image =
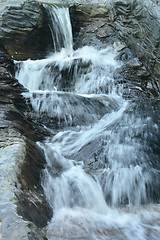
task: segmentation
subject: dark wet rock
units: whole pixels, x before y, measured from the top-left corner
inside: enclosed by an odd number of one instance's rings
[[[133,69],[137,69],[142,67],[142,63],[140,62],[138,58],[132,58],[134,59],[130,59],[130,60],[126,62],[125,66],[128,67],[132,67]]]
[[[116,32],[118,32],[118,38],[125,42],[126,44],[131,50],[134,55],[140,59],[140,60],[148,70],[152,76],[153,81],[159,82],[159,55],[160,57],[159,44],[160,36],[159,34],[160,30],[159,23],[160,21],[158,12],[160,11],[160,7],[158,2],[154,2],[150,0],[146,1],[132,1],[128,0],[124,2],[123,1],[115,0],[111,4],[109,15]]]
[[[14,66],[13,62],[10,57],[7,53],[5,49],[2,47],[1,46],[0,55],[0,66],[6,69],[5,72],[9,72],[9,73],[14,75]]]
[[[1,15],[1,23],[0,21],[1,30],[0,35],[3,48],[5,48],[10,57],[14,59],[21,60],[31,58],[35,59],[45,57],[48,52],[52,47],[51,35],[48,24],[47,20],[47,16],[44,9],[43,5],[35,1],[18,1],[15,7],[15,3],[6,5]]]
[[[153,81],[158,81],[159,77],[159,21],[155,8],[157,7],[157,13],[159,8],[158,3],[149,0],[145,3],[141,3],[140,1],[132,1],[128,0],[124,2],[116,0],[109,4],[107,2],[105,6],[93,4],[78,4],[70,7],[71,19],[73,28],[74,42],[74,48],[86,45],[93,45],[99,48],[104,48],[108,43],[112,44],[117,41],[125,42],[126,46],[130,51],[134,58],[137,56],[153,77]],[[47,13],[41,3],[36,1],[25,2],[20,0],[15,6],[11,4],[6,8],[1,17],[1,26],[2,44],[9,54],[15,59],[40,58],[47,54],[48,49],[52,48],[51,34],[48,25]],[[123,60],[127,58],[126,53],[122,53],[121,58]],[[157,93],[160,90],[156,89]]]
[[[3,67],[0,67],[0,74],[6,73],[7,71],[7,69]]]
[[[82,59],[75,59],[75,60],[71,62],[67,65],[62,66],[58,65],[56,61],[54,63],[54,61],[46,66],[47,74],[48,74],[53,78],[53,82],[50,83],[50,89],[53,89],[56,84],[58,92],[59,91],[73,91],[76,79],[82,75],[83,74],[85,74],[89,72],[91,68],[91,62],[83,62]],[[40,89],[44,89],[45,81],[45,79],[44,79],[41,84]]]
[[[74,12],[71,7],[70,13],[71,11],[71,20],[73,28],[74,44],[74,48],[77,48],[86,45],[90,45],[95,46],[99,48],[104,48],[108,43],[112,44],[117,38],[113,28],[109,23],[109,17],[108,12],[105,7],[100,6],[92,4],[79,4],[74,8]]]
[[[129,1],[124,2],[116,0],[111,3],[110,6],[106,3],[106,7],[100,5],[98,6],[94,4],[78,4],[70,7],[71,20],[72,24],[74,39],[74,48],[86,45],[93,45],[99,48],[103,48],[107,45],[119,41],[125,44],[125,51],[120,51],[118,58],[123,61],[125,61],[137,57],[150,74],[153,82],[150,86],[154,85],[154,89],[151,90],[156,96],[159,91],[157,83],[159,71],[158,48],[158,20],[156,14],[154,17],[154,8],[152,14],[152,7],[144,6],[137,1]],[[15,59],[40,58],[44,57],[47,53],[48,49],[52,49],[52,43],[50,30],[48,26],[48,17],[42,3],[34,1],[22,3],[21,1],[15,6],[11,4],[6,8],[1,17],[2,30],[1,34],[3,37],[1,38],[3,48]],[[142,69],[138,74],[143,74],[144,70]],[[149,10],[150,15],[144,10],[145,9]],[[62,75],[67,75],[64,70]],[[57,78],[59,77],[58,70],[57,72]]]
[[[124,62],[129,60],[133,59],[133,56],[134,58],[132,51],[128,48],[126,47],[122,49],[118,54],[116,58],[116,59]]]
[[[123,65],[115,71],[114,75],[115,81],[117,85],[122,84],[123,86],[123,97],[130,99],[139,98],[150,98],[157,97],[158,93],[156,81],[153,81],[153,77],[143,64],[137,58],[133,58],[128,61],[125,61]]]
[[[32,222],[37,226],[41,228],[45,227],[48,221],[52,216],[52,210],[49,206],[45,199],[42,188],[41,187],[41,180],[40,178],[41,172],[45,165],[45,159],[43,153],[34,142],[27,140],[26,143],[26,153],[25,160],[22,166],[21,167],[21,171],[18,177],[18,181],[21,186],[19,195],[18,193],[17,195],[18,203],[17,210],[19,215],[25,217],[23,218]]]

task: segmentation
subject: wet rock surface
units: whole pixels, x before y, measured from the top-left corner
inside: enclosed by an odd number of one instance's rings
[[[25,117],[24,113],[27,109],[25,102],[21,94],[25,90],[11,74],[11,72],[7,69],[13,69],[13,63],[7,55],[1,53],[0,80],[0,145],[1,177],[0,181],[1,189],[0,214],[0,219],[2,223],[2,239],[45,239],[45,235],[38,228],[44,227],[51,216],[52,212],[43,195],[42,189],[40,186],[40,173],[44,166],[45,162],[43,154],[36,145],[35,142],[43,138],[48,133],[39,127],[39,129]]]
[[[30,58],[36,59],[41,57],[45,57],[46,55],[52,47],[51,34],[48,26],[47,17],[43,5],[38,3],[37,1],[32,1],[30,2],[21,0],[23,1],[17,1],[16,5],[14,2],[11,4],[6,3],[3,10],[1,14],[1,19],[0,23],[1,29],[0,33],[1,37],[1,44],[7,51],[11,58],[20,60],[24,60]]]
[[[15,239],[45,239],[45,238],[41,231],[39,231],[36,225],[32,221],[32,223],[28,221],[24,221],[20,215],[17,215],[16,210],[17,206],[22,209],[22,205],[18,201],[17,195],[19,196],[22,190],[22,186],[18,180],[17,176],[20,174],[20,170],[23,165],[25,160],[26,148],[26,144],[23,136],[10,126],[11,127],[5,128],[1,128],[0,132],[1,136],[0,156],[1,168],[1,179],[0,183],[1,189],[0,214],[0,218],[2,223],[2,239],[8,239],[6,240]],[[26,203],[24,210],[29,211],[29,207]],[[31,203],[31,197],[27,201]]]
[[[95,46],[99,48],[104,48],[108,43],[112,44],[117,38],[116,33],[115,33],[113,28],[110,24],[109,15],[107,10],[106,7],[98,6],[97,5],[79,4],[73,9],[72,7],[70,10],[72,26],[73,26],[74,48],[81,47],[85,45],[91,46],[89,45]]]
[[[159,48],[159,42],[160,38],[159,31],[160,33],[159,23],[160,19],[158,13],[160,11],[160,7],[158,2],[147,0],[149,1],[131,1],[129,0],[124,2],[116,0],[111,3],[110,12],[109,10],[110,18],[113,23],[114,28],[118,33],[119,38],[124,42],[125,42],[135,56],[139,58],[139,59],[144,65],[150,73],[152,77],[152,82],[157,82],[159,86],[159,55],[160,55]],[[157,85],[157,92],[159,88]]]

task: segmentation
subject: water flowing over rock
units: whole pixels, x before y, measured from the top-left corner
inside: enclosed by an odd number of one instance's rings
[[[74,239],[111,240],[158,240],[160,232],[160,183],[160,153],[159,146],[160,138],[159,131],[160,127],[159,100],[159,2],[151,0],[142,1],[138,0],[126,0],[76,1],[47,0],[41,1],[7,0],[0,3],[0,140],[1,183],[0,220],[2,224],[2,240],[31,239],[69,240]]]

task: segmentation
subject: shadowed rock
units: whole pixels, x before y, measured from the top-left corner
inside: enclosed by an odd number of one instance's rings
[[[159,86],[160,67],[159,62],[160,50],[159,46],[160,36],[160,20],[159,15],[160,11],[160,7],[159,3],[151,0],[143,1],[137,1],[139,0],[134,1],[128,0],[124,2],[117,0],[113,0],[111,4],[109,13],[112,25],[117,33],[118,31],[118,36],[121,40],[125,42],[128,47],[130,48],[134,55],[140,59],[140,60],[151,74],[152,78],[152,82],[157,82]],[[158,85],[156,91],[159,92]]]
[[[42,5],[35,1],[19,1],[15,6],[14,2],[8,6],[6,5],[1,15],[1,24],[0,22],[1,29],[0,34],[1,44],[7,51],[11,58],[19,60],[24,60],[29,58],[33,58],[33,59],[45,57],[48,52],[52,47],[51,33],[50,32],[45,11]]]

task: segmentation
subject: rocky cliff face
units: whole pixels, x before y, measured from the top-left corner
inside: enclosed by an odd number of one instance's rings
[[[21,92],[25,90],[11,74],[8,69],[13,70],[13,63],[7,56],[1,53],[0,76],[0,153],[0,159],[1,179],[0,183],[1,189],[0,214],[0,219],[2,222],[2,239],[22,239],[24,235],[26,239],[45,239],[45,236],[39,231],[37,227],[41,228],[45,226],[52,212],[44,198],[42,190],[40,186],[40,173],[44,166],[45,162],[43,154],[35,143],[38,139],[42,139],[47,133],[43,132],[41,128],[35,128],[34,124],[32,123],[25,117],[24,112],[27,111],[24,100],[21,95]],[[21,218],[24,217],[25,221]]]
[[[15,6],[14,2],[11,4],[5,3],[3,12],[1,15],[1,21],[0,23],[1,29],[0,33],[1,37],[1,48],[6,50],[10,57],[16,60],[22,60],[30,58],[35,59],[45,57],[48,51],[52,49],[52,45],[51,34],[49,29],[47,16],[45,13],[43,5],[35,1],[30,2],[26,1],[18,1]]]
[[[49,134],[41,125],[29,118],[28,109],[21,94],[25,90],[14,77],[14,66],[13,59],[20,60],[42,58],[47,55],[49,51],[53,51],[51,34],[48,24],[48,18],[41,1],[12,1],[9,0],[0,2],[0,114],[0,145],[1,181],[0,221],[2,221],[2,231],[3,239],[45,239],[44,234],[39,229],[43,228],[52,215],[51,210],[44,198],[42,189],[40,185],[40,173],[46,163],[43,154],[36,144],[36,141],[41,140],[45,135]],[[70,10],[74,39],[74,48],[86,45],[93,45],[99,48],[104,48],[106,45],[115,43],[115,48],[118,48],[119,53],[117,58],[122,61],[122,67],[118,69],[114,76],[118,85],[119,81],[124,83],[124,97],[134,99],[143,99],[154,98],[157,106],[157,98],[159,94],[160,62],[159,63],[160,53],[160,20],[159,16],[160,6],[159,1],[113,0],[115,1],[97,1],[91,3],[84,1],[73,1],[65,1],[65,3],[72,4]],[[64,1],[54,1],[62,4]],[[44,2],[54,2],[49,0]]]
[[[110,5],[110,9],[109,13],[115,29],[118,33],[120,39],[126,43],[129,48],[133,53],[142,62],[149,72],[152,79],[152,83],[157,91],[159,91],[159,79],[160,67],[159,62],[160,50],[159,46],[160,38],[160,29],[159,25],[160,21],[159,15],[160,11],[160,6],[159,1],[153,1],[149,0],[145,1],[133,1],[130,0],[126,1],[113,1]]]

